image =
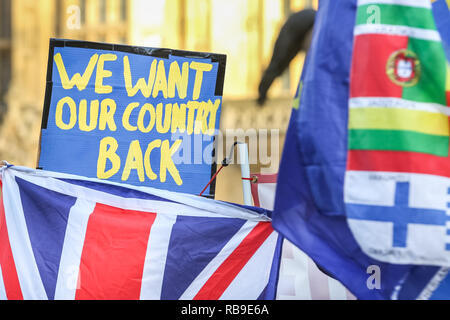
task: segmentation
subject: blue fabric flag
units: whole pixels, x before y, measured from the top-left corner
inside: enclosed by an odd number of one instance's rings
[[[353,236],[347,224],[343,200],[343,191],[347,152],[347,133],[349,86],[349,74],[352,56],[353,38],[357,0],[321,0],[316,18],[312,43],[307,56],[289,125],[279,172],[273,219],[274,228],[305,252],[323,269],[341,282],[359,299],[402,299],[433,298],[442,299],[449,297],[446,282],[446,268],[389,264],[371,258],[363,253]],[[436,282],[439,289],[432,288]]]

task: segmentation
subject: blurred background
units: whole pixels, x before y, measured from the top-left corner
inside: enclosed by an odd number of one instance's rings
[[[271,58],[274,43],[283,24],[291,13],[307,8],[317,8],[317,0],[94,0],[0,0],[0,159],[14,164],[32,167],[36,166],[45,87],[49,41],[52,37],[125,44],[139,46],[160,47],[227,54],[227,59],[221,121],[221,129],[279,129],[278,154],[274,154],[270,171],[277,172],[293,99],[302,69],[305,54],[301,53],[293,60],[284,74],[276,80],[269,91],[267,103],[262,107],[256,105],[259,81]],[[242,187],[239,165],[231,165],[219,173],[216,186],[216,199],[242,203]],[[258,161],[250,166],[252,172],[259,173],[264,165]]]

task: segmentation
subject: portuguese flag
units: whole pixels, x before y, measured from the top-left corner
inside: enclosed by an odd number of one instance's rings
[[[381,0],[377,1],[359,0],[357,13],[350,84],[348,150],[347,170],[406,172],[432,174],[450,177],[449,128],[450,103],[450,68],[444,51],[439,33],[436,28],[431,8],[431,3],[427,0]]]

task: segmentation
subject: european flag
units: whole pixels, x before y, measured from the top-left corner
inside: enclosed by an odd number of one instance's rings
[[[357,0],[320,0],[311,46],[306,59],[295,100],[287,133],[278,176],[277,188],[272,222],[275,229],[306,253],[327,273],[340,281],[359,299],[402,299],[433,298],[433,293],[427,292],[427,288],[432,291],[433,283],[440,287],[438,299],[450,298],[450,292],[446,288],[447,269],[438,267],[394,264],[378,261],[366,255],[361,249],[348,226],[344,203],[344,180],[347,162],[349,80],[353,50],[353,33],[356,20]],[[434,9],[437,28],[445,38],[440,26],[446,24],[439,21]],[[434,7],[445,4],[445,0],[434,2]]]

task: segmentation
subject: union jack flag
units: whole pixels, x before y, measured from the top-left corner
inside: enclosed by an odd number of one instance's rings
[[[0,231],[0,299],[132,299],[202,299],[275,299],[282,239],[272,227],[266,211],[193,196],[145,187],[136,187],[63,174],[12,166],[1,170]]]

